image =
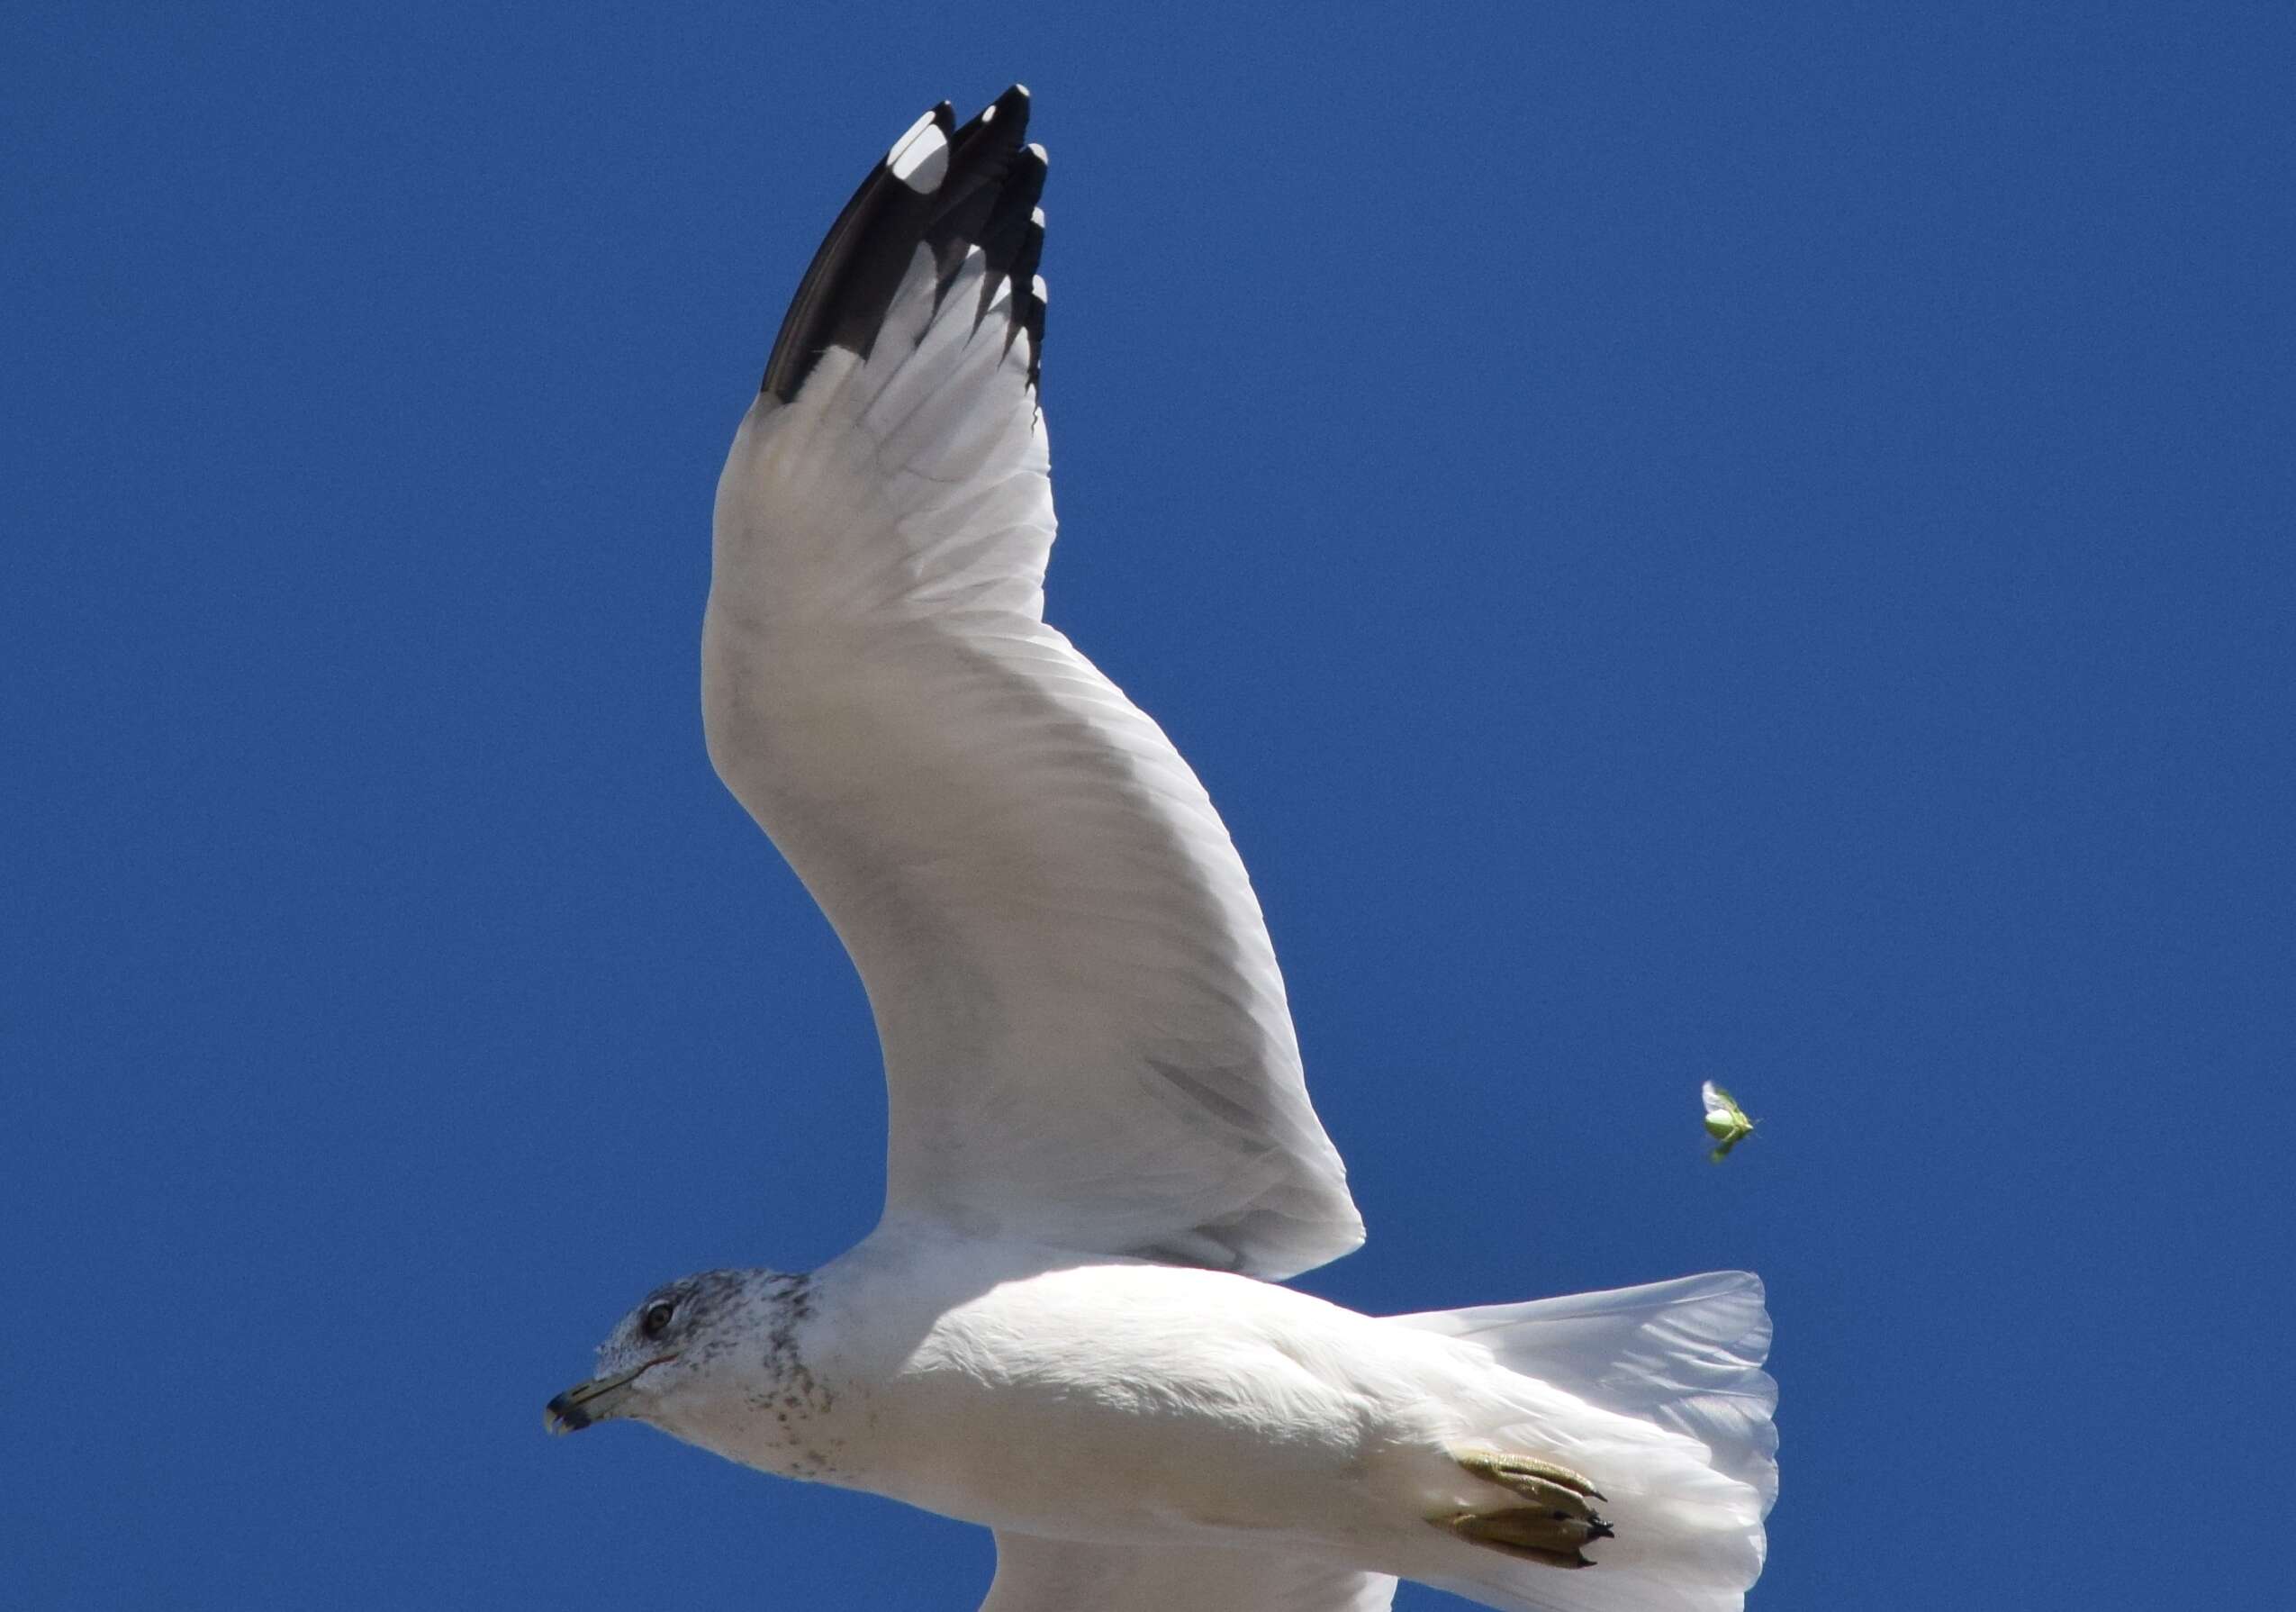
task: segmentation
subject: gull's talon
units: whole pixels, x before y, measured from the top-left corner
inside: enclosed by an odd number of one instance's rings
[[[1426,1520],[1468,1542],[1519,1559],[1550,1566],[1576,1569],[1596,1565],[1578,1548],[1595,1537],[1592,1526],[1583,1519],[1559,1519],[1542,1515],[1532,1508],[1514,1508],[1487,1513],[1466,1512],[1432,1517]]]
[[[1461,1468],[1471,1474],[1536,1500],[1546,1499],[1549,1489],[1559,1489],[1572,1495],[1598,1500],[1606,1499],[1587,1478],[1571,1469],[1532,1456],[1486,1451],[1471,1451],[1453,1455]]]
[[[1590,1509],[1588,1501],[1604,1498],[1586,1477],[1567,1467],[1532,1456],[1479,1450],[1453,1454],[1461,1471],[1532,1502],[1529,1506],[1462,1511],[1430,1517],[1429,1522],[1468,1541],[1515,1557],[1553,1566],[1577,1568],[1595,1565],[1579,1548],[1594,1541],[1615,1537],[1615,1529]]]

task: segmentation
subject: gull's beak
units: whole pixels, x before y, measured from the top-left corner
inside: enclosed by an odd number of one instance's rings
[[[644,1363],[613,1376],[587,1380],[551,1399],[546,1408],[546,1428],[553,1434],[571,1433],[623,1414],[622,1408],[631,1385],[646,1371],[677,1357],[667,1354]]]

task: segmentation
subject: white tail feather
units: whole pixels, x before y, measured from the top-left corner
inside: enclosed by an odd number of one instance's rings
[[[1568,1572],[1487,1553],[1452,1553],[1439,1583],[1476,1598],[1541,1612],[1717,1612],[1743,1606],[1743,1591],[1758,1573],[1767,1546],[1762,1523],[1776,1495],[1776,1384],[1763,1370],[1771,1334],[1759,1279],[1747,1272],[1715,1272],[1644,1286],[1526,1302],[1390,1318],[1393,1323],[1451,1337],[1483,1350],[1505,1371],[1568,1394],[1595,1412],[1559,1420],[1548,1404],[1516,1428],[1492,1426],[1479,1431],[1504,1444],[1510,1433],[1572,1444],[1559,1458],[1585,1471],[1612,1496],[1604,1512],[1618,1526],[1618,1539],[1595,1546],[1596,1570]]]

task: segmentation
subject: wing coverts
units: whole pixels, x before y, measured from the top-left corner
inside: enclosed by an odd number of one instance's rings
[[[1016,86],[960,129],[945,104],[917,122],[857,189],[809,269],[720,480],[704,670],[704,709],[713,763],[818,900],[864,976],[884,1053],[890,1114],[887,1216],[937,1219],[963,1232],[1283,1277],[1348,1252],[1363,1236],[1340,1162],[1307,1100],[1280,976],[1248,877],[1203,788],[1159,729],[1043,619],[1042,578],[1054,529],[1037,381],[1044,321],[1042,149],[1024,143],[1028,98]]]

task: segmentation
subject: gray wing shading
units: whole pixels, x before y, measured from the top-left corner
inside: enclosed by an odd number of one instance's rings
[[[822,905],[863,974],[881,1037],[890,1100],[887,1218],[939,1221],[972,1234],[1284,1277],[1348,1252],[1363,1236],[1341,1162],[1308,1101],[1280,973],[1243,865],[1201,785],[1162,732],[1043,618],[1043,574],[1055,530],[1037,378],[1043,326],[1041,149],[1023,143],[1028,98],[1017,87],[960,129],[944,105],[919,121],[864,180],[809,272],[720,479],[704,656],[704,710],[712,761]]]
[[[1249,1548],[1110,1546],[999,1532],[997,1577],[979,1612],[1388,1612],[1397,1584],[1392,1576],[1356,1571]]]

